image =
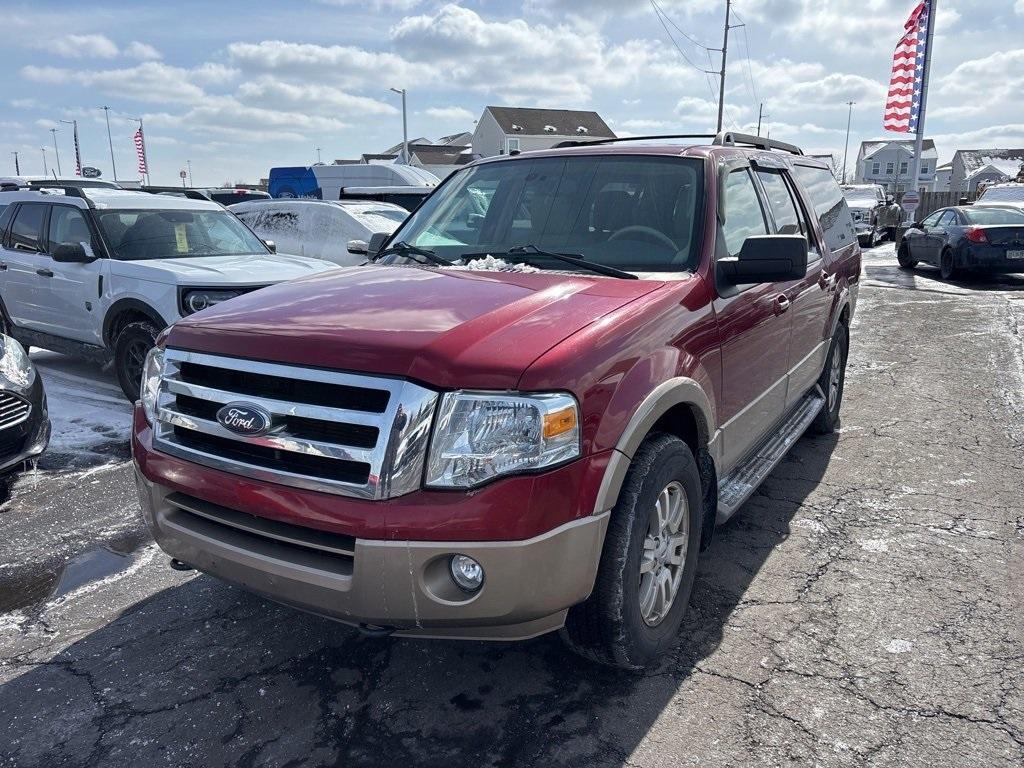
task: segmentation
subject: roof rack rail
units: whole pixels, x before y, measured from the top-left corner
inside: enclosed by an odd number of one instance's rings
[[[553,148],[561,148],[577,146],[602,145],[624,142],[632,142],[675,139],[712,139],[716,138],[716,134],[668,134],[664,135],[636,136],[587,140],[567,140],[555,145]]]
[[[190,188],[170,186],[155,186],[149,185],[140,187],[141,191],[152,194],[167,194],[184,197],[190,199],[202,200],[210,202],[211,198],[206,194],[199,190],[194,188]]]
[[[788,152],[795,155],[804,155],[803,151],[795,145],[763,137],[729,131],[724,131],[716,135],[712,144],[722,146],[729,146],[744,145],[766,150],[778,150]]]
[[[27,191],[38,192],[45,195],[46,190],[57,189],[63,190],[65,197],[76,197],[84,200],[90,208],[95,208],[95,203],[85,194],[85,188],[70,182],[60,182],[48,183],[43,180],[33,180],[25,187],[21,188]]]

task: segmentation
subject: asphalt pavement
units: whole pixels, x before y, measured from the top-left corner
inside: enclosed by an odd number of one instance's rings
[[[205,576],[172,572],[141,526],[127,451],[128,412],[108,371],[36,351],[59,429],[52,453],[6,486],[0,511],[0,766],[221,765],[466,766],[1019,766],[1024,764],[1024,511],[1024,276],[1005,276],[944,283],[927,267],[910,274],[897,268],[891,244],[867,253],[839,435],[803,439],[704,553],[691,607],[675,649],[658,666],[639,676],[596,667],[565,652],[556,637],[506,644],[370,639],[337,624],[269,603]]]

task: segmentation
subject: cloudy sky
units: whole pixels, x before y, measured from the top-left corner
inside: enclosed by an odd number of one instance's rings
[[[117,169],[121,178],[136,178],[131,118],[145,118],[153,183],[174,183],[189,159],[197,186],[259,179],[273,166],[315,163],[318,145],[325,160],[381,150],[401,140],[400,101],[388,88],[408,88],[410,135],[432,137],[470,129],[486,104],[596,109],[618,133],[707,132],[714,128],[717,81],[699,70],[718,68],[718,58],[699,46],[720,47],[724,0],[655,0],[666,16],[660,18],[649,0],[327,0],[137,2],[41,0],[25,3],[1,0],[5,52],[0,69],[0,172],[13,172],[13,151],[19,151],[23,173],[42,173],[44,145],[49,165],[54,161],[50,128],[56,127],[64,173],[71,167],[71,126],[58,121],[78,119],[85,162],[112,176],[101,105],[109,105]],[[879,126],[893,48],[914,0],[734,0],[735,21],[746,25],[731,31],[726,127],[752,130],[763,101],[772,136],[799,143],[808,151],[842,153],[848,101],[855,100],[851,143],[884,135]],[[940,0],[928,126],[944,162],[958,148],[1024,146],[1024,0]]]

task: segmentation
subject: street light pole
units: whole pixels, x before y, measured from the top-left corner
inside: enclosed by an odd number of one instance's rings
[[[409,165],[409,150],[407,124],[406,89],[401,89],[391,88],[390,90],[395,93],[401,95],[402,101],[403,140],[403,162]]]
[[[60,163],[59,152],[56,136],[57,128],[51,128],[50,131],[53,137],[53,141],[56,160],[57,168],[57,172],[58,176],[62,176],[62,171]]]
[[[187,159],[188,178],[189,182],[189,186],[191,187],[193,186],[192,171],[191,161]]]
[[[46,152],[47,150],[45,146],[41,148],[43,163],[43,174],[44,178],[49,175],[49,173],[46,156]]]
[[[18,151],[13,151],[12,153],[14,157],[15,167],[15,175],[20,176],[20,172],[19,155]]]
[[[117,178],[116,168],[116,164],[114,156],[109,118],[109,107],[104,105],[101,108],[105,113],[107,131],[108,135],[108,143],[110,151],[113,178],[112,180],[116,182]]]
[[[848,122],[846,132],[846,142],[845,146],[842,176],[842,184],[846,183],[849,142],[852,114],[852,106],[856,103],[850,100],[847,104],[849,109],[848,112]]]

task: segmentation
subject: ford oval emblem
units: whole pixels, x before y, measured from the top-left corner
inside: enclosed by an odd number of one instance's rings
[[[241,402],[233,402],[225,405],[218,410],[216,416],[218,422],[225,428],[240,435],[252,437],[264,435],[269,431],[272,425],[272,417],[267,411],[260,407],[252,404]]]

